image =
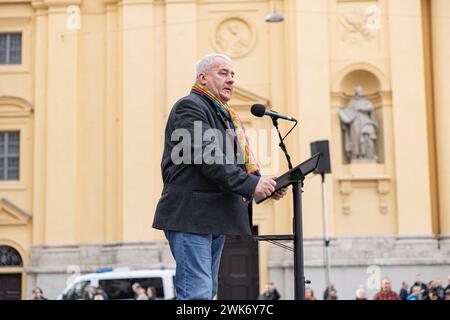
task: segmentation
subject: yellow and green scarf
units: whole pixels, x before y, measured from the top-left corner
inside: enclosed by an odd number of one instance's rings
[[[260,176],[260,169],[259,165],[256,160],[251,149],[248,138],[245,131],[245,128],[237,113],[230,107],[225,103],[224,103],[209,90],[205,87],[197,83],[192,87],[192,92],[199,94],[208,98],[212,101],[215,107],[224,115],[227,120],[227,127],[234,133],[234,137],[237,143],[241,150],[244,157],[246,173],[253,174]]]

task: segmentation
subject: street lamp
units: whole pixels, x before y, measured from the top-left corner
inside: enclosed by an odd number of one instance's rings
[[[266,16],[265,21],[269,23],[273,23],[280,22],[284,21],[284,16],[280,14],[274,10],[273,12]]]

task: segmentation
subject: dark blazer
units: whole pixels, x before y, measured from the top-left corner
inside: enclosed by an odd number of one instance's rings
[[[164,185],[161,197],[158,203],[153,223],[153,227],[157,229],[206,234],[251,235],[248,208],[243,197],[249,197],[253,194],[259,180],[258,176],[246,173],[242,164],[238,160],[240,155],[233,137],[227,134],[226,117],[220,113],[209,99],[196,93],[192,93],[177,102],[172,109],[168,119],[165,131],[165,143],[161,166]],[[194,126],[202,129],[202,134],[214,132],[214,138],[204,139],[194,139]],[[218,161],[205,163],[201,156],[205,154],[210,154]],[[186,157],[184,164],[171,158],[172,153]]]

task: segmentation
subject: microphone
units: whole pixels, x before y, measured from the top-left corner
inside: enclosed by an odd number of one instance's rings
[[[265,115],[269,116],[275,119],[283,119],[285,120],[297,122],[295,118],[288,116],[280,114],[278,112],[267,110],[263,105],[259,104],[254,104],[251,108],[251,112],[254,116],[258,117],[262,117]]]

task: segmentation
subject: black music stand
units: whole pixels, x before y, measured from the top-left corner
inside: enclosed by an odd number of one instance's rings
[[[302,197],[301,195],[305,177],[316,169],[320,158],[322,154],[317,152],[315,155],[285,173],[276,179],[277,185],[276,183],[275,192],[290,185],[293,185],[293,205],[294,209],[293,224],[293,235],[266,235],[254,236],[254,239],[258,241],[267,241],[294,252],[294,267],[295,289],[295,300],[305,300],[305,288],[304,265],[303,240],[302,219]],[[293,240],[293,248],[277,242],[276,241]],[[255,202],[258,204],[270,197],[259,197],[255,196]]]

